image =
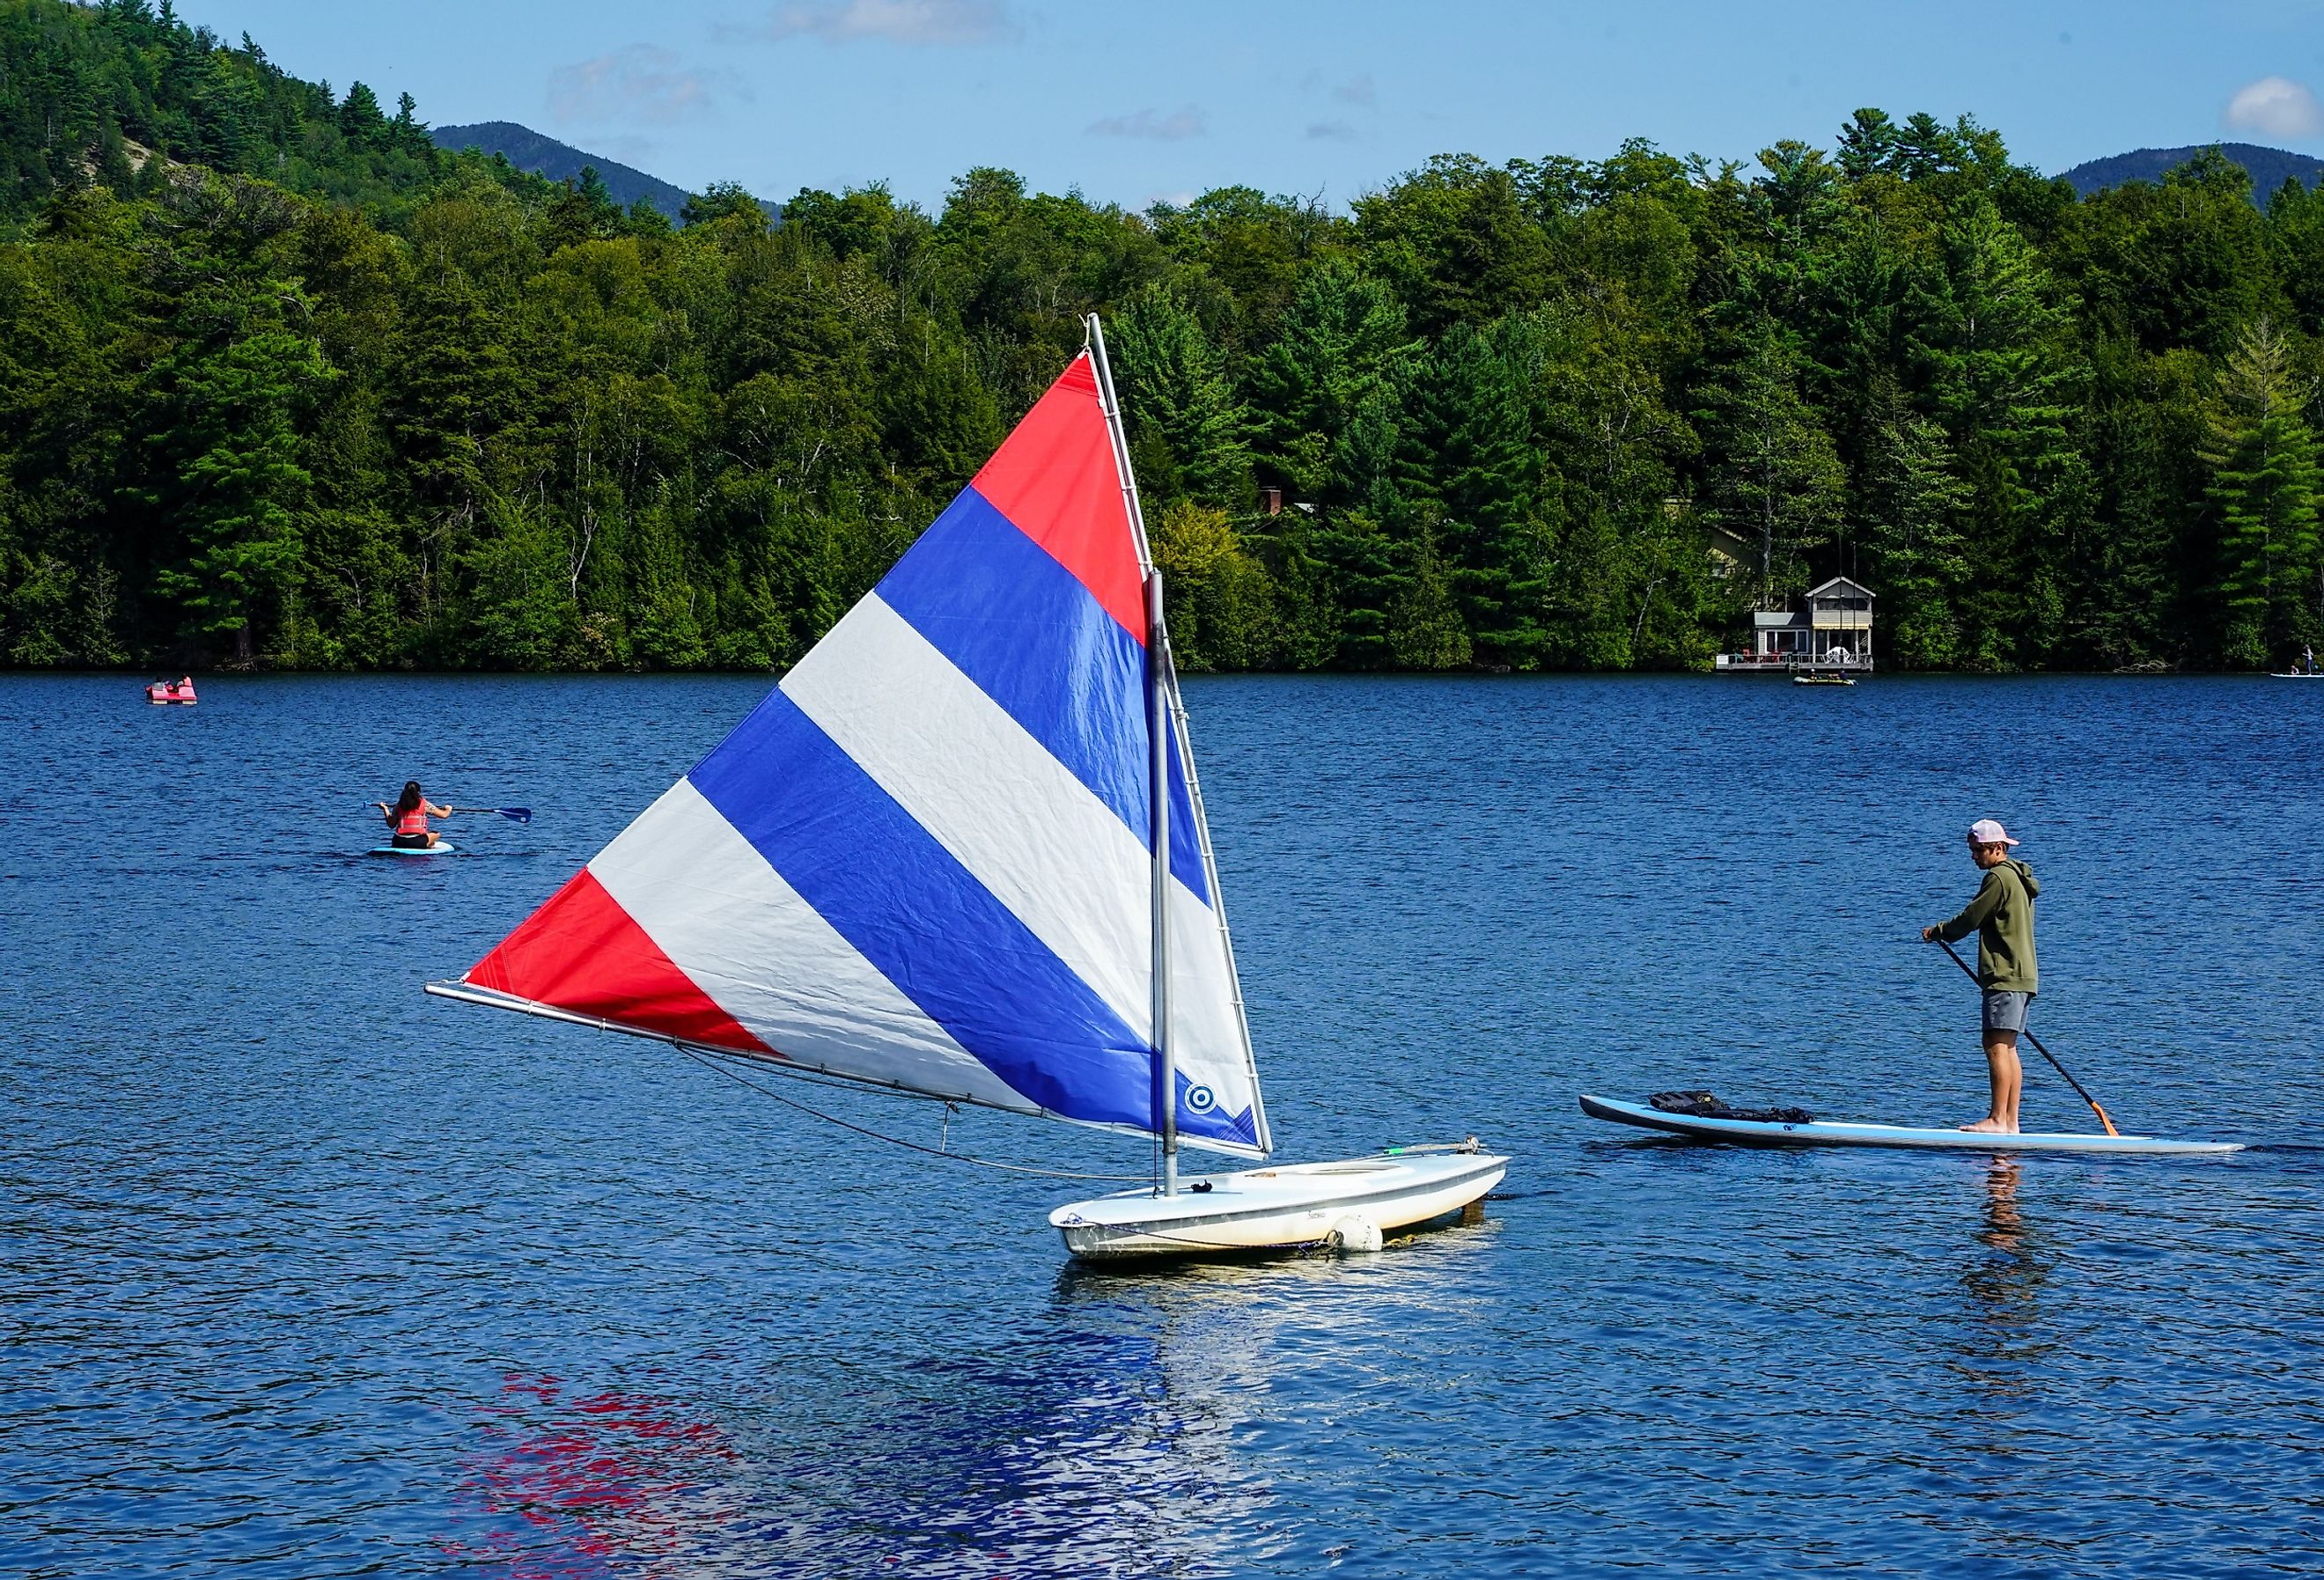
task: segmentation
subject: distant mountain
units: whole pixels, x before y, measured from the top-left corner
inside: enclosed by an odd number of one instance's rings
[[[2254,200],[2264,205],[2287,178],[2295,178],[2312,189],[2324,173],[2324,160],[2287,151],[2244,143],[2228,143],[2168,149],[2144,149],[2086,162],[2063,172],[2063,178],[2083,197],[2133,180],[2159,181],[2167,171],[2187,162],[2207,147],[2215,147],[2252,176]]]
[[[625,208],[641,198],[673,221],[678,221],[689,194],[685,189],[619,162],[585,152],[514,123],[494,121],[468,125],[435,127],[430,134],[438,147],[455,152],[473,147],[487,154],[503,154],[515,166],[558,181],[577,178],[584,168],[594,166],[613,198]]]

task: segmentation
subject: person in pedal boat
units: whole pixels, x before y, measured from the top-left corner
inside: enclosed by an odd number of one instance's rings
[[[2040,890],[2029,864],[2009,856],[2017,843],[1997,820],[1987,818],[1972,823],[1967,836],[1971,858],[1986,876],[1969,904],[1953,919],[1922,929],[1923,941],[1958,941],[1973,930],[1978,934],[1978,981],[1982,990],[1982,1038],[1989,1071],[1992,1103],[1986,1118],[1960,1127],[1969,1132],[2016,1134],[2022,1072],[2016,1047],[2038,987],[2033,903]]]
[[[430,816],[447,819],[453,809],[428,802],[418,781],[408,781],[394,807],[391,808],[385,803],[373,803],[380,808],[393,831],[391,845],[400,848],[430,848],[438,843],[438,836],[429,828],[427,820]]]

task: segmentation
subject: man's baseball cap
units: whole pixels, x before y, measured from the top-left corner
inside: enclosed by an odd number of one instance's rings
[[[1969,843],[1980,845],[1998,844],[2014,846],[2020,843],[2008,836],[2002,824],[1996,819],[1985,818],[1974,822],[1969,829],[1967,837]]]

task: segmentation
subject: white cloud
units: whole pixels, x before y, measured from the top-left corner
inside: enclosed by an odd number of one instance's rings
[[[1178,141],[1202,136],[1208,127],[1205,115],[1198,108],[1189,105],[1164,117],[1151,109],[1143,109],[1132,115],[1104,117],[1085,128],[1093,135],[1160,141]]]
[[[676,53],[655,45],[638,43],[600,57],[558,67],[550,72],[548,82],[549,106],[558,122],[671,124],[709,111],[714,106],[714,75],[686,68]]]
[[[970,45],[1008,42],[1021,32],[1001,0],[788,0],[772,7],[762,23],[742,31],[774,42],[808,35],[834,44],[869,40],[921,45]]]
[[[2304,141],[2324,134],[2324,107],[2308,87],[2279,76],[2269,76],[2240,88],[2229,101],[2222,119],[2227,127],[2279,139]]]

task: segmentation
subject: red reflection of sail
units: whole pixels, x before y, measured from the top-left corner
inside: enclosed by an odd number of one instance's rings
[[[508,1580],[603,1580],[643,1560],[671,1557],[710,1537],[724,1520],[714,1485],[738,1456],[717,1425],[679,1418],[669,1400],[610,1391],[567,1400],[563,1382],[556,1378],[510,1376],[498,1401],[483,1409],[488,1445],[472,1456],[458,1489],[464,1527],[477,1528],[438,1542],[447,1556]]]

